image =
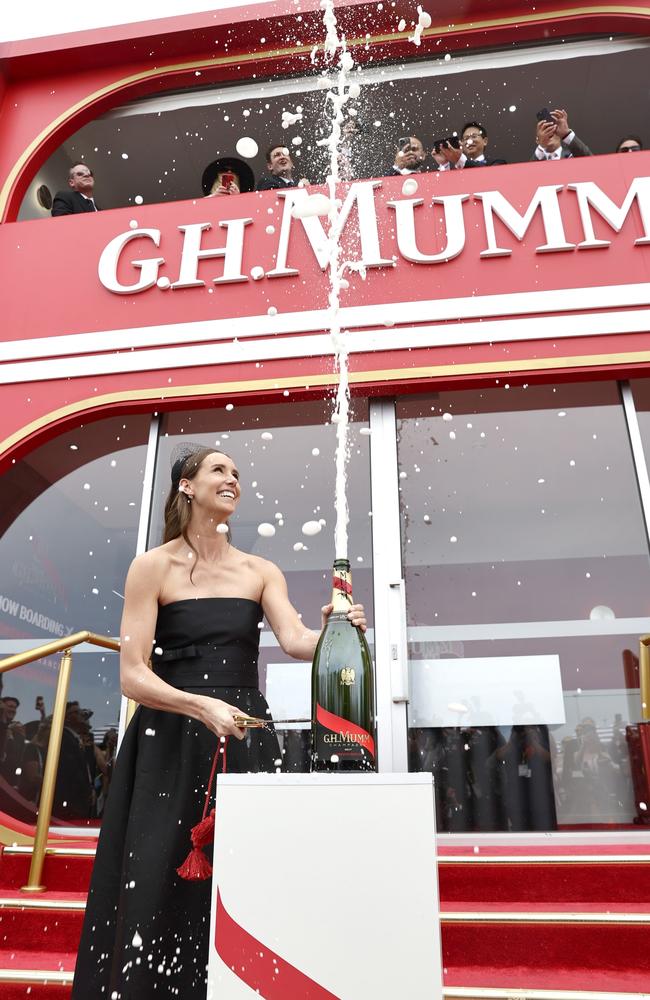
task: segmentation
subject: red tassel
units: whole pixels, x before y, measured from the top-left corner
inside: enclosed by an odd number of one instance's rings
[[[212,875],[212,866],[203,852],[200,848],[194,847],[187,857],[182,866],[177,869],[177,873],[181,878],[191,881],[199,881],[209,879]]]
[[[215,775],[219,753],[223,752],[222,770],[225,774],[226,762],[227,736],[223,741],[223,746],[214,755],[205,801],[202,819],[191,831],[191,840],[193,848],[183,863],[177,870],[177,874],[183,879],[193,881],[208,880],[212,875],[212,866],[201,849],[214,841],[215,809],[206,815]]]
[[[214,838],[215,822],[215,809],[213,808],[208,816],[201,820],[191,831],[191,840],[194,848],[201,848],[213,842]]]

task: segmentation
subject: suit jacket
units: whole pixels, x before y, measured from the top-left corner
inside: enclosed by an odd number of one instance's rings
[[[464,169],[471,168],[478,168],[486,166],[499,165],[506,165],[508,161],[498,158],[486,158],[482,161],[475,161],[468,157],[464,165]]]
[[[256,186],[257,191],[271,190],[276,189],[293,188],[298,187],[298,182],[292,178],[288,183],[281,178],[265,172],[260,178]]]
[[[464,167],[458,167],[452,163],[451,170],[458,169],[479,168],[487,166],[498,165],[506,165],[507,161],[498,158],[490,159],[487,158],[482,161],[474,161],[467,157]],[[440,166],[434,160],[431,169],[435,171],[440,170]]]
[[[386,176],[400,176],[406,179],[412,176],[417,176],[428,172],[428,168],[424,166],[420,169],[407,174],[402,174],[401,170],[394,165],[383,175]]]
[[[561,148],[561,159],[575,157],[592,156],[593,154],[589,148],[575,133],[573,140],[568,144],[562,143]],[[538,160],[534,153],[530,160]],[[539,162],[547,162],[543,160]]]
[[[76,191],[69,189],[57,192],[54,198],[51,213],[52,216],[59,216],[92,212],[100,210],[95,201],[95,208],[93,208],[92,202]]]

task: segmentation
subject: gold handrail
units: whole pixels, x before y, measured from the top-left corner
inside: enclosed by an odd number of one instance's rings
[[[650,721],[650,635],[647,634],[640,637],[639,673],[640,677],[641,713],[641,717],[643,721]]]
[[[20,666],[73,647],[85,642],[119,652],[120,648],[119,642],[106,636],[98,635],[89,631],[81,631],[23,652],[7,657],[0,661],[0,674]]]
[[[82,631],[0,660],[0,674],[58,652],[62,653],[52,715],[52,721],[41,789],[35,835],[28,881],[20,891],[34,893],[46,891],[42,882],[42,874],[52,813],[57,773],[58,769],[72,663],[72,648],[82,643],[87,643],[119,652],[120,644],[117,640],[87,631]]]

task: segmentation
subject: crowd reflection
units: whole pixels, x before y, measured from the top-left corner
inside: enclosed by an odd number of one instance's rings
[[[437,829],[448,832],[541,831],[593,823],[627,823],[632,819],[634,797],[624,721],[617,714],[607,741],[598,731],[593,719],[584,717],[576,727],[574,735],[563,737],[558,744],[547,726],[538,724],[515,725],[511,727],[415,728],[409,730],[409,770],[414,771],[431,771],[436,781]]]
[[[101,819],[109,791],[117,745],[117,730],[113,728],[104,732],[98,745],[90,721],[94,712],[81,706],[78,701],[69,701],[66,706],[53,808],[53,818],[67,822],[92,823]],[[39,717],[23,723],[16,717],[21,705],[17,698],[6,696],[0,700],[0,809],[29,822],[35,818],[42,789],[44,770],[51,734],[52,716],[47,714],[43,697],[38,696],[35,707]]]

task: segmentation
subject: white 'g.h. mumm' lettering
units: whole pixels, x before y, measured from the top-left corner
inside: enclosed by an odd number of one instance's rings
[[[496,217],[519,242],[523,241],[533,220],[540,213],[545,241],[536,247],[537,254],[610,247],[612,241],[597,238],[594,231],[594,212],[616,233],[620,232],[636,201],[643,231],[634,241],[635,245],[650,244],[650,177],[637,177],[631,183],[620,206],[591,181],[568,184],[567,190],[575,193],[584,237],[579,243],[570,243],[566,237],[559,193],[564,185],[542,185],[537,188],[523,214],[498,190],[477,192],[472,196],[482,203],[483,217],[483,245],[476,246],[474,233],[472,239],[480,259],[511,255],[513,248],[499,245],[495,224]],[[423,253],[417,245],[416,211],[424,205],[423,198],[401,198],[386,203],[395,214],[395,232],[398,255],[388,255],[381,246],[374,193],[382,181],[366,181],[351,184],[341,208],[341,226],[349,229],[352,209],[356,209],[356,229],[352,233],[358,246],[357,264],[365,268],[393,268],[400,258],[423,265],[444,263],[457,257],[468,248],[464,209],[470,194],[433,197],[431,206],[441,206],[444,220],[442,246],[434,253]],[[251,217],[219,221],[215,228],[227,232],[223,246],[205,245],[207,235],[214,227],[210,221],[177,226],[183,237],[177,279],[170,284],[175,290],[206,285],[198,275],[200,261],[215,259],[223,260],[221,273],[210,280],[217,285],[249,281],[249,276],[243,273],[244,240],[254,226]],[[135,294],[154,287],[166,258],[160,255],[130,261],[135,280],[127,282],[118,278],[118,270],[124,270],[122,256],[135,240],[148,240],[157,249],[161,247],[162,233],[158,228],[141,228],[121,233],[109,242],[101,254],[98,266],[99,279],[105,288],[116,294]],[[289,263],[290,236],[296,221],[302,226],[313,255],[313,260],[322,271],[327,267],[326,232],[319,217],[294,218],[291,209],[309,196],[303,188],[277,193],[285,201],[272,267],[265,271],[267,279],[299,275],[299,268]]]

